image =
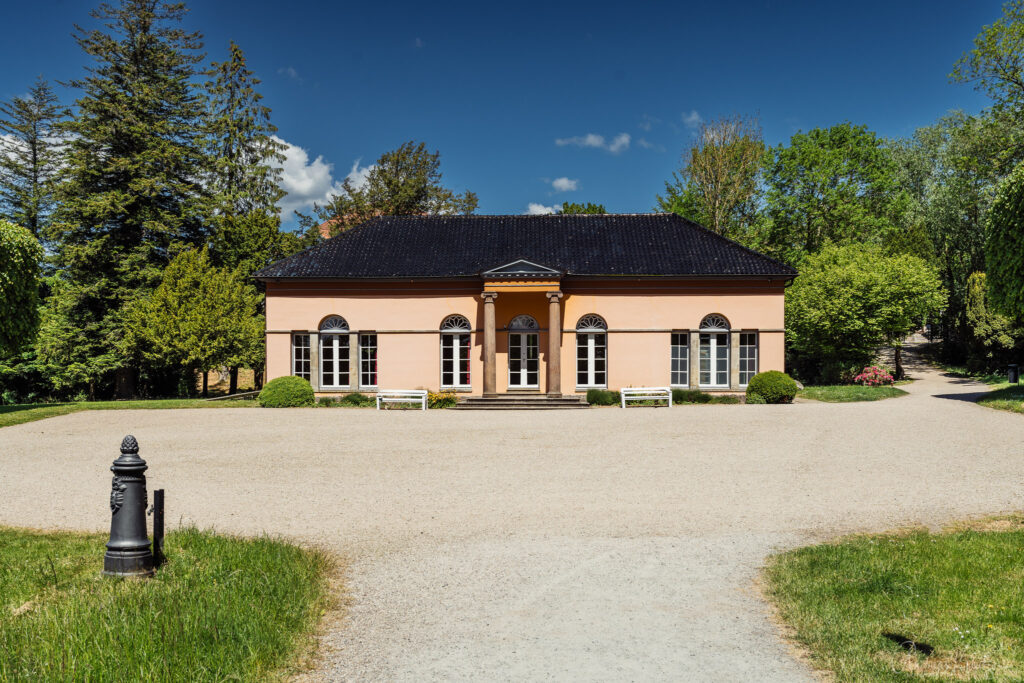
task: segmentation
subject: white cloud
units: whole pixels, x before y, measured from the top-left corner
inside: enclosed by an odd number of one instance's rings
[[[604,136],[591,133],[584,136],[576,136],[565,138],[559,138],[555,140],[555,144],[559,146],[575,146],[589,148],[601,148],[615,154],[629,148],[631,137],[628,133],[621,133],[613,138],[609,143]]]
[[[299,75],[296,69],[290,66],[282,67],[277,70],[277,74],[286,76],[291,79],[296,80],[301,80]]]
[[[530,202],[525,213],[528,215],[543,215],[554,214],[558,212],[558,208],[554,206],[548,206],[538,203]]]
[[[681,117],[684,124],[689,128],[693,129],[698,127],[704,120],[696,110],[692,110],[686,114],[686,112],[682,113]]]
[[[574,191],[578,189],[578,179],[570,179],[567,177],[560,177],[551,181],[553,189],[560,192]]]
[[[359,167],[359,163],[362,159],[358,159],[353,162],[350,172],[346,177],[356,189],[364,187],[367,181],[369,174],[376,166],[372,164],[365,167]]]
[[[655,125],[661,122],[658,118],[645,114],[641,116],[641,121],[638,125],[638,127],[646,132],[650,132]]]
[[[309,210],[314,203],[325,203],[329,197],[340,189],[340,184],[333,180],[333,165],[327,162],[320,156],[311,161],[306,150],[274,137],[287,146],[283,152],[285,159],[282,164],[281,188],[288,194],[279,203],[284,216],[288,217],[295,210]]]

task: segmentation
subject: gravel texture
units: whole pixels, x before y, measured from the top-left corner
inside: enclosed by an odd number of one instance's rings
[[[772,552],[846,532],[920,523],[934,526],[954,518],[1020,509],[1024,485],[1024,418],[980,407],[964,399],[986,388],[916,367],[907,397],[869,403],[769,406],[715,405],[575,411],[388,411],[342,409],[118,411],[83,412],[0,430],[0,524],[103,530],[109,523],[109,466],[123,434],[134,433],[150,466],[150,488],[167,488],[168,519],[244,534],[268,532],[331,547],[351,558],[348,617],[324,638],[325,660],[312,679],[353,680],[799,680],[812,674],[788,654],[753,586],[759,567]]]

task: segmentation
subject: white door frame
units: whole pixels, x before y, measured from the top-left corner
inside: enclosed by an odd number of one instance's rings
[[[539,333],[535,331],[522,330],[508,332],[508,387],[518,389],[539,389]],[[532,384],[528,383],[529,362],[528,355],[530,336],[532,336],[537,353],[536,357],[533,361],[536,367],[537,383]],[[520,365],[520,369],[514,373],[511,367],[513,343],[514,334],[518,336],[518,345]],[[518,374],[518,383],[513,381],[514,374]]]
[[[577,332],[577,336],[585,338],[586,342],[586,354],[583,359],[586,363],[587,382],[584,384],[579,384],[579,379],[578,366],[576,369],[577,386],[583,388],[602,388],[607,386],[607,336],[605,331],[596,331],[592,332]],[[605,350],[605,382],[598,383],[595,378],[596,372],[596,349],[597,345],[596,340],[596,335],[601,335],[605,337],[605,341],[604,346]],[[578,338],[576,343],[577,359],[578,363],[580,347]]]
[[[730,346],[730,333],[726,331],[710,332],[700,332],[698,338],[698,386],[705,388],[729,388],[730,358],[731,351]],[[704,383],[700,381],[700,376],[704,371],[701,366],[705,360],[702,354],[704,345],[701,339],[703,335],[709,335],[708,352],[708,360],[711,383]],[[726,364],[726,383],[718,383],[715,379],[717,375],[716,367],[722,350]],[[718,344],[718,335],[725,336],[725,342],[722,346]]]

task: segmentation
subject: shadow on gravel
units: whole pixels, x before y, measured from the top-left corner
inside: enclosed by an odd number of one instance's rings
[[[932,397],[943,399],[955,400],[972,403],[977,403],[977,401],[990,393],[987,391],[982,391],[980,392],[952,393],[953,394],[936,394]]]

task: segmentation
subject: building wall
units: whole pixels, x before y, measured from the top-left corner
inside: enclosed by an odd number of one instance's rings
[[[669,385],[671,330],[696,330],[705,315],[718,312],[729,320],[732,330],[759,331],[759,370],[784,369],[784,286],[782,281],[688,281],[649,283],[641,281],[596,281],[563,282],[561,382],[563,394],[576,390],[576,322],[590,312],[601,316],[608,324],[608,387]],[[378,338],[379,388],[440,388],[440,346],[438,330],[444,318],[455,313],[465,316],[473,326],[471,362],[472,395],[483,392],[483,307],[480,281],[461,282],[367,283],[267,283],[267,380],[291,373],[291,332],[316,332],[322,320],[334,314],[345,318],[353,332],[377,332]],[[497,392],[508,390],[508,324],[516,315],[528,314],[536,319],[540,328],[540,390],[546,390],[548,301],[542,292],[500,292],[496,300]]]

